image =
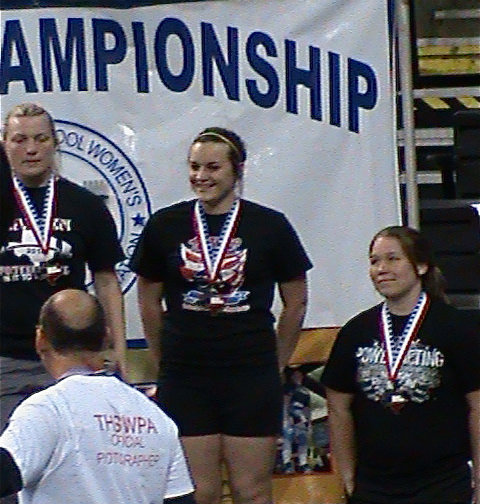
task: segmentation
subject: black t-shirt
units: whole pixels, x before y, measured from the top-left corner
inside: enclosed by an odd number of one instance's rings
[[[398,377],[399,390],[407,401],[396,415],[380,401],[388,386],[388,379],[383,348],[379,333],[380,305],[355,316],[341,329],[322,377],[322,383],[329,388],[346,393],[354,394],[353,409],[357,450],[357,496],[369,501],[390,504],[403,503],[467,501],[470,485],[466,463],[470,456],[466,393],[480,389],[480,334],[478,322],[464,313],[444,303],[433,301],[400,369]],[[404,320],[400,317],[397,321],[397,331],[401,329]]]
[[[283,214],[249,201],[241,200],[238,225],[222,262],[221,273],[223,282],[217,294],[222,298],[223,306],[212,314],[208,306],[206,274],[193,224],[194,201],[185,201],[158,211],[149,220],[129,266],[140,275],[150,280],[163,283],[165,300],[167,309],[162,342],[162,364],[175,363],[189,365],[230,365],[266,359],[270,362],[275,358],[275,336],[273,332],[273,317],[270,310],[273,300],[275,284],[291,280],[311,268],[311,264],[295,232]],[[211,243],[216,243],[226,215],[206,215]]]
[[[9,230],[5,245],[0,250],[0,315],[1,355],[18,358],[37,359],[34,347],[34,334],[40,308],[44,301],[55,292],[67,288],[85,289],[86,264],[92,272],[110,269],[124,257],[118,241],[114,222],[101,198],[65,179],[59,178],[57,185],[57,201],[53,224],[53,232],[46,260],[32,233],[18,208],[12,225]],[[28,189],[31,200],[37,207],[41,206],[45,188]]]
[[[4,243],[13,217],[15,205],[15,201],[13,193],[13,185],[10,167],[3,147],[0,141],[0,248]]]

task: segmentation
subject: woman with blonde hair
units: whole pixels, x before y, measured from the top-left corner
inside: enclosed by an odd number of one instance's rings
[[[118,239],[114,222],[102,199],[58,174],[55,159],[58,145],[53,118],[43,107],[32,103],[23,103],[12,108],[5,118],[3,130],[3,145],[11,169],[12,191],[15,199],[13,221],[7,231],[0,253],[0,332],[2,428],[13,409],[22,399],[46,383],[50,379],[39,361],[34,348],[35,327],[41,305],[53,293],[68,288],[85,289],[85,266],[90,267],[96,293],[105,310],[120,372],[124,373],[124,343],[123,302],[120,288],[113,266],[124,258]]]

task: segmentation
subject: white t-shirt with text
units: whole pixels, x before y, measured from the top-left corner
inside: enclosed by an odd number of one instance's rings
[[[188,494],[194,490],[175,423],[157,406],[143,394],[114,377],[94,375],[72,375],[25,400],[15,411],[7,428],[0,438],[0,446],[9,451],[20,470],[24,488],[20,493],[21,504],[76,504],[80,503],[99,504],[162,504],[164,499]]]

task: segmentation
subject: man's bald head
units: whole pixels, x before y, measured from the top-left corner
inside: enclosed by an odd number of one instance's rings
[[[39,323],[52,347],[59,352],[78,351],[103,351],[106,335],[105,317],[102,307],[95,297],[82,290],[66,289],[51,296],[44,304],[40,312]]]

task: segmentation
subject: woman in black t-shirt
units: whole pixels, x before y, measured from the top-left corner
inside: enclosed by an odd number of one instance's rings
[[[158,211],[149,219],[131,263],[132,269],[138,273],[138,296],[145,334],[154,363],[159,369],[158,401],[179,425],[196,486],[196,499],[199,504],[218,504],[222,491],[222,462],[226,464],[234,503],[272,503],[271,477],[277,436],[281,427],[282,395],[279,370],[286,365],[297,341],[305,312],[307,293],[305,272],[312,266],[292,227],[281,213],[240,198],[237,193],[242,182],[246,152],[242,140],[232,131],[215,127],[204,130],[193,140],[188,157],[190,186],[198,199],[178,203]],[[275,332],[271,310],[275,286],[279,288],[284,307]]]
[[[473,460],[476,502],[480,502],[480,334],[478,321],[445,303],[442,276],[435,266],[427,243],[419,232],[408,227],[394,226],[386,228],[375,235],[370,246],[370,276],[375,288],[385,299],[384,303],[363,312],[353,318],[341,329],[322,377],[322,382],[327,388],[332,447],[351,504],[371,504],[470,503],[472,495],[471,474],[469,459]]]
[[[23,103],[12,108],[5,117],[2,134],[3,145],[11,173],[5,173],[7,163],[2,160],[2,178],[6,179],[5,187],[2,179],[2,244],[0,251],[0,367],[1,428],[6,423],[9,414],[26,395],[47,383],[50,378],[39,361],[34,346],[35,327],[42,303],[53,293],[66,288],[85,288],[85,270],[87,265],[92,274],[95,291],[107,314],[107,321],[120,373],[125,374],[125,343],[122,292],[113,266],[124,258],[117,236],[112,217],[100,198],[57,174],[56,159],[58,143],[56,136],[54,120],[48,111],[34,103]],[[10,214],[4,221],[3,213],[5,203]],[[9,203],[3,200],[3,190],[8,190]]]

